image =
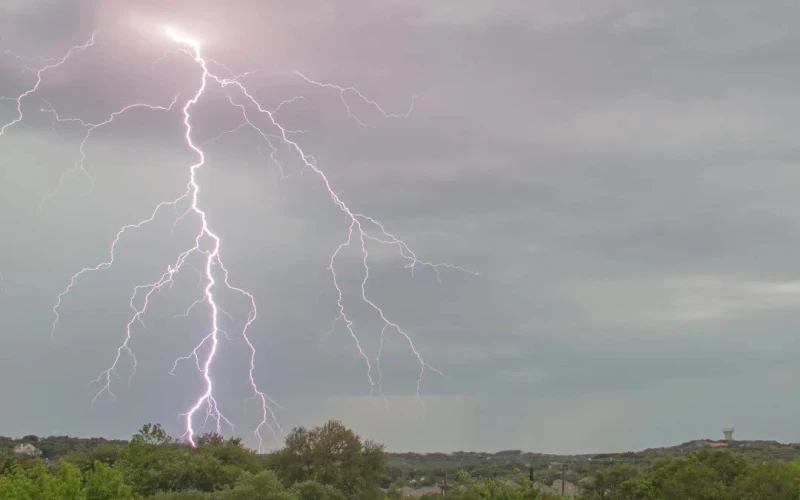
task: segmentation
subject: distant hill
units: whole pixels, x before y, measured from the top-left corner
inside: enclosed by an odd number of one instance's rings
[[[443,481],[445,471],[449,471],[450,478],[459,470],[465,470],[475,475],[513,479],[520,473],[527,475],[532,467],[535,480],[548,483],[561,477],[562,471],[567,481],[578,482],[593,471],[622,463],[645,468],[659,457],[686,455],[701,449],[729,449],[733,452],[742,454],[753,461],[762,461],[772,458],[782,461],[800,459],[800,444],[785,444],[774,441],[755,440],[751,441],[735,441],[731,444],[702,438],[669,447],[653,448],[635,452],[565,455],[535,453],[507,450],[494,453],[480,452],[428,453],[389,453],[389,474],[394,482],[416,486],[429,486]]]
[[[520,450],[505,450],[494,453],[461,451],[452,453],[388,453],[387,480],[397,485],[415,488],[434,486],[443,483],[447,474],[449,482],[454,482],[457,471],[464,470],[476,476],[516,479],[519,473],[527,475],[532,467],[535,480],[548,483],[560,478],[562,473],[567,481],[578,482],[595,470],[621,463],[644,467],[648,466],[658,457],[684,455],[706,448],[725,448],[744,455],[755,462],[772,458],[783,461],[800,459],[800,444],[785,444],[774,441],[735,441],[731,444],[710,440],[694,440],[670,447],[653,448],[635,452],[570,455],[561,455],[524,452]],[[18,444],[31,444],[41,451],[44,458],[54,460],[68,455],[101,456],[116,455],[115,449],[128,443],[124,440],[109,440],[102,438],[80,438],[65,436],[39,437],[31,435],[18,439],[0,437],[0,455],[10,455]]]
[[[657,457],[687,454],[706,448],[718,448],[729,449],[755,460],[762,460],[773,458],[780,460],[791,460],[800,458],[800,443],[792,443],[788,444],[764,440],[735,441],[731,444],[707,439],[690,441],[669,447],[652,448],[634,452],[564,455],[523,452],[519,450],[507,450],[493,453],[487,452],[472,452],[462,451],[450,453],[389,453],[390,465],[412,467],[423,469],[432,468],[443,468],[447,469],[502,466],[506,465],[526,468],[559,462],[609,462],[618,461],[648,463]]]
[[[12,454],[14,448],[20,444],[31,444],[41,451],[43,458],[53,460],[72,454],[90,454],[103,447],[115,447],[127,445],[127,441],[121,440],[108,440],[104,438],[81,438],[66,436],[58,436],[40,437],[33,435],[29,435],[18,439],[0,436],[0,455],[5,454]]]

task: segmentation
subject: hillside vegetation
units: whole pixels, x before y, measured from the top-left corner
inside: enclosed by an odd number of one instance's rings
[[[31,435],[18,439],[0,438],[0,499],[27,500],[183,499],[362,500],[397,500],[408,496],[428,498],[445,494],[457,500],[528,500],[560,498],[560,492],[587,500],[751,500],[793,500],[800,497],[800,447],[765,441],[734,442],[723,450],[705,439],[670,447],[628,453],[560,456],[509,450],[493,453],[466,452],[448,453],[387,453],[381,444],[363,439],[335,420],[314,429],[296,428],[287,437],[285,447],[270,454],[258,454],[244,447],[239,439],[210,434],[198,437],[196,449],[168,436],[159,425],[147,424],[128,441],[60,436],[40,437]]]
[[[565,480],[576,482],[596,471],[623,464],[645,469],[652,466],[654,460],[665,457],[688,456],[697,451],[709,449],[714,440],[695,440],[670,447],[656,448],[635,452],[571,455],[560,455],[524,452],[520,450],[506,450],[494,453],[480,452],[428,453],[387,453],[388,461],[387,473],[392,480],[404,484],[431,485],[444,480],[444,471],[451,473],[462,470],[481,477],[514,479],[518,474],[514,471],[522,468],[527,474],[532,467],[535,479],[542,478],[561,477],[561,469],[566,465]],[[785,444],[774,441],[735,441],[724,448],[744,456],[751,464],[769,460],[788,461],[800,460],[800,444]]]

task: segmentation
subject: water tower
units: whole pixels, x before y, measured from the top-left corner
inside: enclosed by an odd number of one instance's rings
[[[724,439],[730,444],[733,440],[732,436],[734,431],[734,428],[723,428]]]

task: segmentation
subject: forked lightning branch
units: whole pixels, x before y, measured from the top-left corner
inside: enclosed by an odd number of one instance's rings
[[[282,432],[275,411],[279,406],[260,388],[255,376],[256,348],[250,337],[251,328],[258,317],[257,300],[251,293],[236,285],[223,260],[223,242],[210,226],[206,210],[200,203],[201,184],[197,172],[206,166],[205,151],[194,141],[192,109],[210,92],[222,91],[244,121],[234,132],[249,127],[255,131],[274,152],[277,144],[288,147],[307,170],[313,172],[326,189],[333,208],[342,212],[349,223],[340,244],[333,249],[328,265],[338,309],[334,322],[344,326],[364,364],[370,394],[381,394],[380,358],[384,335],[399,335],[420,367],[415,391],[419,398],[420,385],[426,370],[442,373],[428,364],[413,342],[411,335],[398,324],[384,307],[373,301],[368,292],[370,274],[368,244],[379,244],[393,247],[411,272],[418,268],[429,268],[438,278],[441,270],[478,273],[449,263],[435,263],[420,259],[402,240],[376,219],[353,210],[340,198],[322,169],[294,138],[295,132],[283,126],[276,118],[276,109],[266,109],[241,81],[245,75],[235,75],[222,64],[206,56],[200,41],[176,29],[165,27],[162,31],[168,58],[186,57],[196,65],[200,72],[190,96],[183,97],[176,91],[171,103],[131,103],[110,113],[107,119],[97,123],[89,123],[80,118],[63,116],[52,106],[38,106],[38,111],[52,113],[54,127],[60,123],[77,124],[84,132],[76,160],[65,176],[75,172],[91,177],[84,164],[86,158],[84,146],[98,128],[111,124],[116,117],[133,108],[148,108],[156,112],[181,108],[184,144],[196,159],[186,166],[186,185],[176,187],[176,198],[160,202],[145,218],[121,227],[111,240],[106,259],[75,272],[56,299],[53,309],[52,335],[56,334],[60,322],[59,310],[67,296],[78,292],[84,275],[109,269],[114,263],[118,246],[136,236],[136,230],[153,221],[161,212],[177,213],[175,224],[195,223],[198,228],[194,237],[172,261],[163,263],[164,273],[132,289],[130,299],[131,316],[122,331],[122,342],[96,381],[101,386],[94,399],[106,394],[114,398],[112,376],[124,355],[131,358],[135,374],[137,359],[129,344],[136,324],[141,322],[156,292],[172,284],[177,274],[189,267],[201,273],[201,292],[190,308],[204,307],[208,324],[200,343],[188,349],[185,356],[176,359],[174,368],[182,361],[195,363],[203,386],[184,415],[184,440],[194,446],[197,430],[212,422],[216,432],[222,433],[223,424],[234,426],[217,403],[220,389],[215,385],[214,372],[221,335],[220,316],[226,314],[218,304],[217,293],[224,289],[235,292],[249,305],[249,314],[238,336],[249,350],[249,384],[253,395],[260,403],[260,420],[254,431],[260,450],[264,447],[262,432],[269,429],[277,439]],[[341,251],[350,246],[356,247],[361,256],[360,299],[382,321],[380,349],[371,356],[363,348],[349,311],[345,307],[336,265]],[[62,57],[47,59],[12,54],[25,65],[23,74],[30,75],[32,82],[22,94],[0,98],[11,103],[15,115],[0,128],[0,137],[25,118],[25,111],[40,101],[37,93],[49,73],[57,70],[72,58],[91,49],[102,36],[95,32],[85,43],[72,47]],[[355,88],[319,82],[296,72],[302,83],[336,91],[350,117],[365,125],[351,110],[348,99],[360,99],[388,119],[404,117],[409,113],[391,114]],[[199,269],[189,262],[190,258],[203,262]],[[303,98],[298,96],[280,105]]]

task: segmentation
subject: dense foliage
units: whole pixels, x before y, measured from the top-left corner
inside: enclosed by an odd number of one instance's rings
[[[97,446],[82,446],[72,450],[63,449],[58,459],[7,452],[0,456],[0,499],[28,500],[61,499],[77,500],[134,499],[199,499],[230,500],[244,499],[301,500],[344,500],[348,498],[369,499],[382,497],[379,482],[384,472],[386,459],[383,447],[371,441],[365,441],[338,422],[330,422],[315,429],[296,428],[288,435],[285,448],[271,454],[258,454],[244,447],[240,439],[210,434],[197,437],[195,449],[168,436],[160,425],[147,424],[127,443],[96,442]],[[27,435],[22,441],[35,446],[44,441]]]
[[[509,451],[495,454],[387,454],[381,445],[361,438],[339,422],[333,421],[315,429],[296,428],[287,436],[285,447],[271,454],[258,454],[244,447],[240,439],[209,434],[198,437],[195,449],[169,436],[160,425],[146,424],[130,441],[82,440],[74,438],[26,436],[20,440],[0,439],[0,500],[124,500],[145,499],[176,500],[398,500],[410,496],[430,498],[444,494],[456,500],[542,500],[559,498],[562,477],[566,492],[586,500],[785,500],[800,498],[800,461],[791,456],[774,458],[774,452],[740,453],[758,448],[670,450],[647,456],[631,454],[554,461],[557,457]],[[13,454],[12,447],[21,443],[35,446],[39,455]],[[415,463],[421,457],[434,463]],[[459,464],[447,463],[458,456]]]
[[[660,458],[674,456],[686,456],[709,448],[714,440],[694,440],[671,447],[657,448],[634,452],[576,455],[559,455],[525,452],[518,450],[506,450],[494,453],[480,452],[427,453],[388,453],[388,466],[384,485],[391,483],[401,486],[431,486],[442,482],[446,471],[451,477],[460,470],[465,470],[477,477],[505,479],[516,479],[516,470],[533,468],[535,480],[549,484],[556,478],[561,478],[560,464],[566,464],[565,478],[567,482],[575,483],[603,469],[625,464],[640,468],[649,468]],[[774,441],[741,441],[732,443],[726,448],[744,457],[751,463],[773,460],[789,462],[800,459],[800,445],[779,443]]]
[[[624,465],[604,470],[594,475],[584,491],[585,500],[775,500],[793,500],[800,497],[800,462],[779,462],[775,460],[751,464],[742,456],[726,451],[699,451],[687,457],[658,458],[651,468],[643,470]]]

